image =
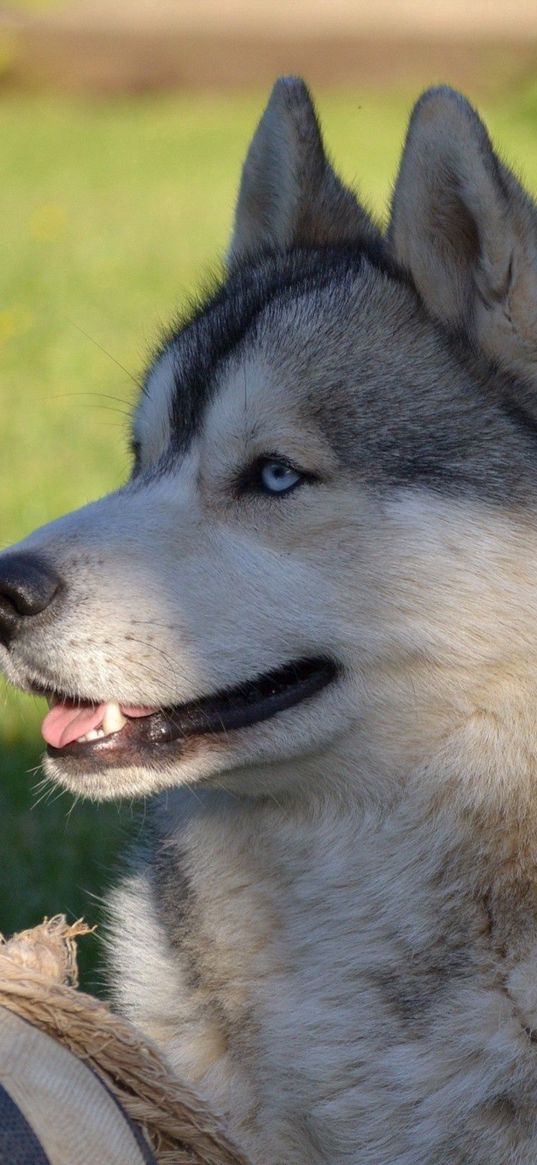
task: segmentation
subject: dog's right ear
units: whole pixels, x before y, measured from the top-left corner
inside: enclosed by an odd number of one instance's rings
[[[377,237],[376,229],[367,214],[359,205],[353,193],[337,177],[327,159],[315,110],[307,87],[300,78],[288,77],[277,81],[251,144],[244,164],[236,211],[234,228],[228,255],[228,264],[231,268],[268,251],[281,251],[293,246],[316,246],[347,243]]]

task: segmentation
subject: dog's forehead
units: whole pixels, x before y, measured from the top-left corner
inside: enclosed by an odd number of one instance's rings
[[[534,496],[536,468],[534,432],[514,418],[486,368],[481,372],[470,352],[453,343],[428,316],[415,291],[405,279],[362,256],[346,264],[322,254],[287,277],[275,263],[261,279],[255,274],[226,286],[184,329],[172,335],[149,373],[135,423],[145,466],[176,464],[192,446],[195,437],[219,438],[221,457],[227,440],[230,456],[236,456],[235,434],[241,434],[244,456],[248,453],[248,432],[259,438],[255,452],[292,454],[278,439],[278,433],[290,434],[316,430],[335,457],[362,482],[380,490],[419,485],[459,495],[474,494],[496,501],[523,502]],[[286,430],[280,424],[283,414],[292,422]]]
[[[346,355],[351,361],[361,333],[377,331],[375,316],[383,336],[387,331],[386,297],[398,299],[399,284],[380,275],[375,266],[359,258],[352,266],[340,264],[336,271],[299,274],[274,286],[262,279],[218,297],[189,324],[169,338],[148,373],[135,418],[135,432],[149,461],[167,450],[183,453],[203,428],[209,406],[225,388],[226,403],[233,408],[233,389],[243,411],[260,404],[260,388],[266,381],[286,388],[285,395],[278,394],[278,407],[296,407],[300,395],[311,395],[313,367],[326,389],[326,376],[332,382]],[[254,371],[261,366],[273,375],[262,377]]]

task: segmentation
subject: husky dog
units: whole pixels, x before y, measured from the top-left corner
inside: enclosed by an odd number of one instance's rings
[[[189,320],[170,330],[148,373],[134,419],[132,478],[114,494],[49,525],[0,558],[2,664],[14,684],[49,697],[46,770],[61,786],[93,798],[151,797],[143,850],[112,898],[111,971],[117,1005],[161,1045],[177,1071],[199,1085],[255,1165],[531,1165],[537,1161],[537,211],[512,174],[501,164],[475,111],[449,88],[427,91],[413,112],[385,239],[327,162],[312,102],[302,81],[278,81],[246,157],[224,283]]]

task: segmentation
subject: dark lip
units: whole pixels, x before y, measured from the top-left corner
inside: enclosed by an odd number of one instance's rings
[[[325,657],[296,660],[246,682],[208,697],[152,713],[145,717],[133,718],[117,733],[93,741],[72,743],[60,749],[47,745],[48,756],[63,761],[75,761],[77,770],[150,763],[158,765],[186,751],[199,737],[224,735],[228,732],[250,727],[298,704],[318,693],[337,677],[339,669],[335,662]]]

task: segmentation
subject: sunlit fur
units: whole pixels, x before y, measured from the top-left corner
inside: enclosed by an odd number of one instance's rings
[[[110,898],[109,974],[116,1005],[163,1046],[174,1068],[203,1090],[255,1165],[536,1165],[537,1139],[537,437],[533,416],[533,284],[527,269],[535,221],[532,205],[496,157],[475,111],[448,89],[425,94],[413,115],[386,242],[328,165],[308,93],[299,81],[278,82],[245,163],[226,282],[188,324],[171,330],[149,371],[133,424],[139,453],[133,479],[116,493],[37,532],[22,545],[52,563],[67,585],[56,609],[29,621],[1,662],[18,685],[47,684],[73,696],[166,708],[242,683],[294,659],[327,656],[339,665],[338,679],[314,697],[249,728],[190,739],[169,759],[83,773],[61,756],[46,761],[47,772],[64,787],[101,799],[151,794],[133,867]],[[277,499],[236,484],[259,457],[280,455],[305,473],[304,485]],[[422,166],[424,140],[430,149],[428,173]]]

